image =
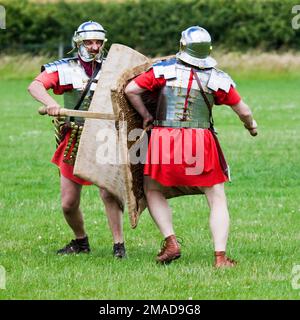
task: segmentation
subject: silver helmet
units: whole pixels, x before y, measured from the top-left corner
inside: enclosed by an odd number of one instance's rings
[[[97,61],[101,60],[103,54],[102,52],[104,45],[107,40],[105,37],[106,32],[102,26],[102,25],[96,22],[92,21],[88,21],[81,24],[78,28],[74,33],[72,40],[73,48],[78,48],[78,53],[84,62],[89,62],[93,60],[97,60]],[[99,40],[103,41],[103,43],[99,50],[99,53],[95,54],[89,53],[87,49],[84,44],[84,40]]]
[[[176,57],[181,60],[191,65],[201,68],[209,68],[214,67],[217,63],[211,56],[210,58],[210,53],[212,49],[211,41],[211,37],[207,30],[201,27],[197,26],[192,26],[183,31],[180,41],[180,50],[177,54]]]

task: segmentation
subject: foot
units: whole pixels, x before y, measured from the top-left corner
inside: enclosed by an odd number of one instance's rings
[[[165,238],[163,245],[160,252],[157,256],[156,259],[157,263],[159,263],[166,264],[171,262],[176,259],[180,258],[181,255],[179,243],[178,243],[175,235],[168,236],[170,237]]]
[[[124,242],[122,243],[115,243],[113,246],[113,256],[117,258],[121,259],[126,257],[126,251],[125,247]]]
[[[57,254],[73,254],[84,253],[88,253],[90,252],[90,248],[89,243],[87,235],[85,238],[81,239],[79,239],[71,240],[71,242],[61,249],[60,248],[57,252]]]
[[[235,267],[237,263],[235,260],[231,259],[226,256],[225,251],[216,251],[215,254],[215,260],[214,267],[218,268]]]

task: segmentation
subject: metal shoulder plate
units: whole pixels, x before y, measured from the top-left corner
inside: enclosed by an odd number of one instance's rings
[[[163,60],[155,63],[152,67],[154,72],[155,78],[163,77],[167,80],[169,79],[176,78],[176,58],[170,58],[172,59]]]
[[[89,79],[78,62],[78,58],[67,58],[65,59],[58,60],[51,63],[46,64],[42,67],[42,71],[44,70],[48,73],[58,72],[59,80],[59,85],[73,85],[73,89],[81,89],[84,87],[84,83]]]
[[[227,93],[229,92],[231,86],[235,87],[236,86],[234,82],[230,76],[226,73],[218,69],[214,68],[212,68],[212,71],[208,82],[207,85],[208,88],[214,91],[218,91],[218,89],[222,89],[223,90]]]
[[[76,57],[72,58],[66,58],[54,61],[55,62],[48,63],[42,66],[41,71],[45,71],[44,70],[48,73],[52,73],[58,71],[58,68],[64,67],[68,65],[72,61],[77,62],[78,60],[78,58],[74,58]]]

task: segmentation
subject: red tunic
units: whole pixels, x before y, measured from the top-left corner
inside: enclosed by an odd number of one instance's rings
[[[147,159],[144,169],[144,174],[149,176],[165,186],[200,186],[207,187],[227,181],[228,178],[223,171],[220,164],[218,151],[216,145],[212,132],[208,129],[154,127],[152,130],[148,148]],[[154,93],[166,84],[165,78],[154,78],[153,68],[134,79],[137,85]],[[230,105],[235,105],[241,100],[240,96],[233,86],[228,93],[220,89],[214,93],[215,104],[219,105],[223,104]],[[153,148],[154,143],[162,139],[162,130],[167,130],[173,133],[169,150],[163,149],[161,141],[158,148]],[[199,141],[202,141],[202,152],[203,159],[199,162],[192,162],[193,158],[196,154],[197,146],[199,149]],[[193,151],[188,158],[184,154],[179,157],[182,161],[178,164],[178,156],[177,152],[183,152],[185,147]],[[167,151],[169,162],[161,161]],[[192,174],[188,171],[193,169]]]
[[[57,165],[60,169],[61,174],[65,177],[73,181],[78,184],[83,185],[92,185],[92,183],[88,181],[75,176],[74,176],[73,172],[74,166],[64,162],[64,152],[68,142],[70,136],[71,130],[69,130],[64,139],[59,145],[54,154],[51,162]],[[48,73],[44,71],[34,79],[41,82],[47,90],[51,88],[55,94],[61,95],[65,92],[73,89],[73,85],[59,85],[59,81],[58,72]],[[72,151],[73,145],[70,149],[70,153]]]

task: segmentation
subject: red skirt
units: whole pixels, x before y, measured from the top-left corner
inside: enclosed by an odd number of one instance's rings
[[[55,152],[51,161],[51,162],[55,164],[59,167],[61,175],[62,175],[67,178],[78,184],[83,185],[92,185],[92,183],[86,180],[80,178],[73,175],[73,172],[74,166],[64,162],[64,152],[68,142],[71,133],[71,129],[66,135],[64,139],[59,145]],[[69,150],[69,154],[71,152],[75,143],[75,141]]]
[[[191,186],[208,187],[228,181],[228,177],[223,171],[220,163],[218,151],[215,140],[211,131],[207,129],[181,128],[175,128],[155,127],[152,130],[148,148],[146,163],[144,167],[144,174],[149,176],[165,186]],[[171,139],[165,137],[168,135],[171,136]]]

